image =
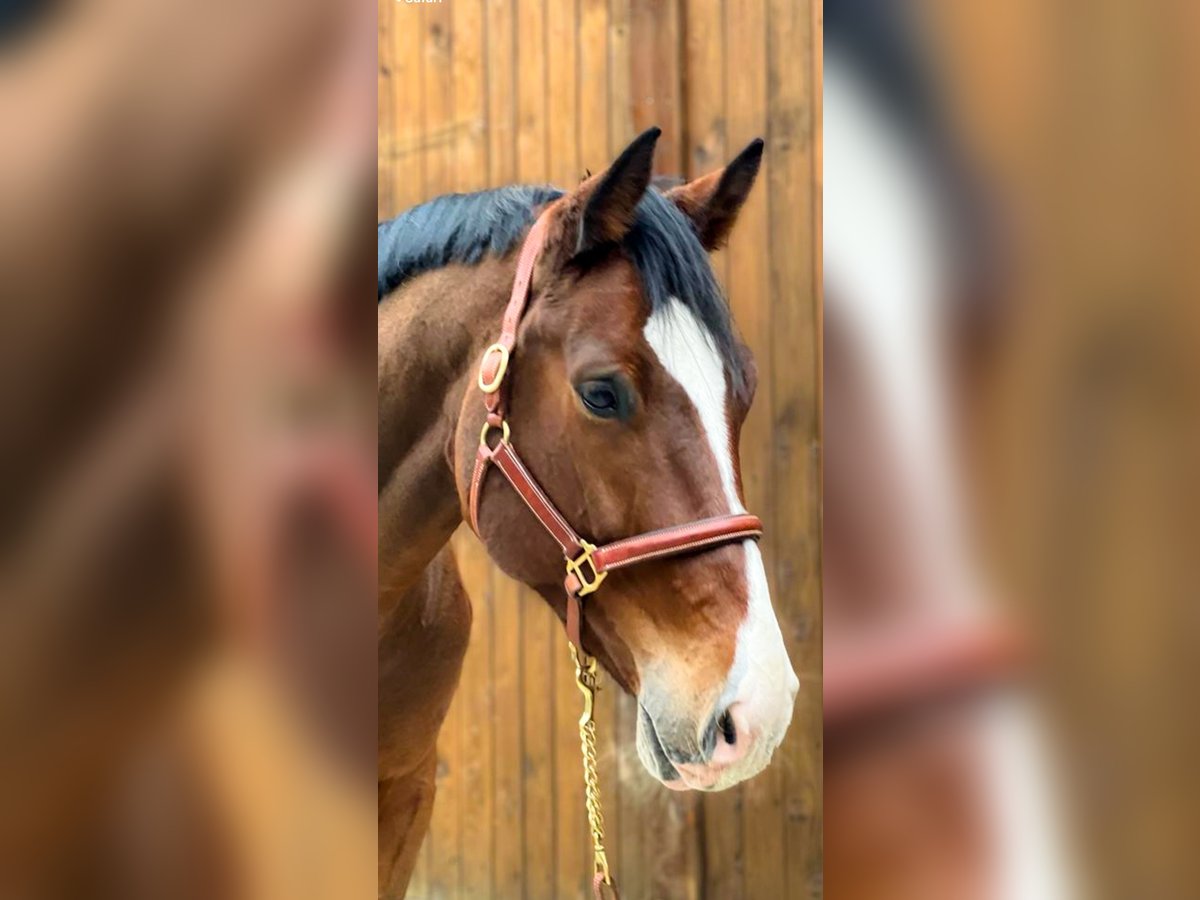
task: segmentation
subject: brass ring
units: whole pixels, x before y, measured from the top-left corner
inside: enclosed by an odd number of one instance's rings
[[[492,394],[499,390],[509,364],[510,352],[506,346],[498,342],[488,347],[484,352],[477,378],[478,387],[484,394]],[[495,374],[490,382],[484,382],[484,367],[489,357],[494,352],[499,352],[501,356],[499,365]]]
[[[500,426],[494,426],[489,422],[485,420],[480,436],[480,446],[491,449],[487,443],[487,438],[489,430],[494,427],[499,427],[501,430],[501,438],[500,442],[497,446],[509,444],[510,430],[507,421],[501,421]]]

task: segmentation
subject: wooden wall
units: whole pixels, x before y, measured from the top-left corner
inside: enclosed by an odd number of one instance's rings
[[[426,4],[379,0],[379,215],[383,219],[436,194],[515,182],[576,183],[585,170],[598,171],[641,129],[657,123],[663,130],[656,161],[660,173],[698,175],[719,167],[756,135],[768,140],[763,172],[730,243],[715,262],[741,330],[757,357],[761,386],[741,443],[747,504],[768,523],[764,552],[784,635],[802,683],[791,731],[769,770],[740,788],[714,795],[679,795],[662,789],[645,774],[634,753],[635,704],[612,690],[602,692],[598,716],[611,863],[626,898],[796,898],[821,896],[822,817],[820,519],[820,0],[457,0]],[[564,898],[584,896],[590,865],[576,728],[579,706],[562,629],[540,600],[493,569],[470,535],[459,532],[456,549],[477,612],[462,685],[441,737],[438,799],[410,898]]]

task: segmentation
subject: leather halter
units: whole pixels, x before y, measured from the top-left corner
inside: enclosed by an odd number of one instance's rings
[[[469,510],[471,527],[479,534],[479,504],[485,476],[494,464],[561,548],[567,569],[564,584],[567,596],[567,636],[578,651],[583,652],[581,640],[583,610],[582,599],[598,589],[610,571],[642,562],[698,551],[762,536],[763,526],[760,518],[746,513],[717,516],[648,532],[597,546],[581,537],[571,526],[521,460],[511,442],[509,426],[505,418],[506,404],[505,376],[509,373],[517,340],[517,330],[528,302],[534,266],[545,242],[554,207],[553,203],[538,217],[522,245],[510,300],[503,317],[500,339],[484,351],[477,380],[487,411],[470,487]],[[493,446],[487,442],[492,431],[499,431],[499,441]]]

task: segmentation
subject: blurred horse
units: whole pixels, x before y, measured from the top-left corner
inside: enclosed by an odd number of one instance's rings
[[[1022,638],[1003,618],[977,563],[964,508],[957,425],[970,400],[1001,310],[995,303],[1004,248],[944,119],[927,67],[921,62],[911,6],[874,0],[831,0],[826,5],[825,106],[825,473],[824,534],[826,789],[826,885],[830,896],[845,900],[1044,898],[1069,896],[1036,729],[1021,697],[1006,696],[998,706],[969,702],[1012,680],[1023,654]]]

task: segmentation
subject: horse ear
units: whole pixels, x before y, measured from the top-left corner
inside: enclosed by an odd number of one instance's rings
[[[703,246],[710,251],[718,249],[724,244],[753,185],[760,166],[764,147],[763,139],[755,139],[725,168],[669,190],[666,194],[692,222]]]
[[[627,234],[635,222],[636,208],[650,182],[654,148],[662,129],[652,127],[640,135],[627,147],[607,170],[587,179],[574,193],[582,207],[574,249],[575,254],[583,253],[605,244],[618,242]]]

